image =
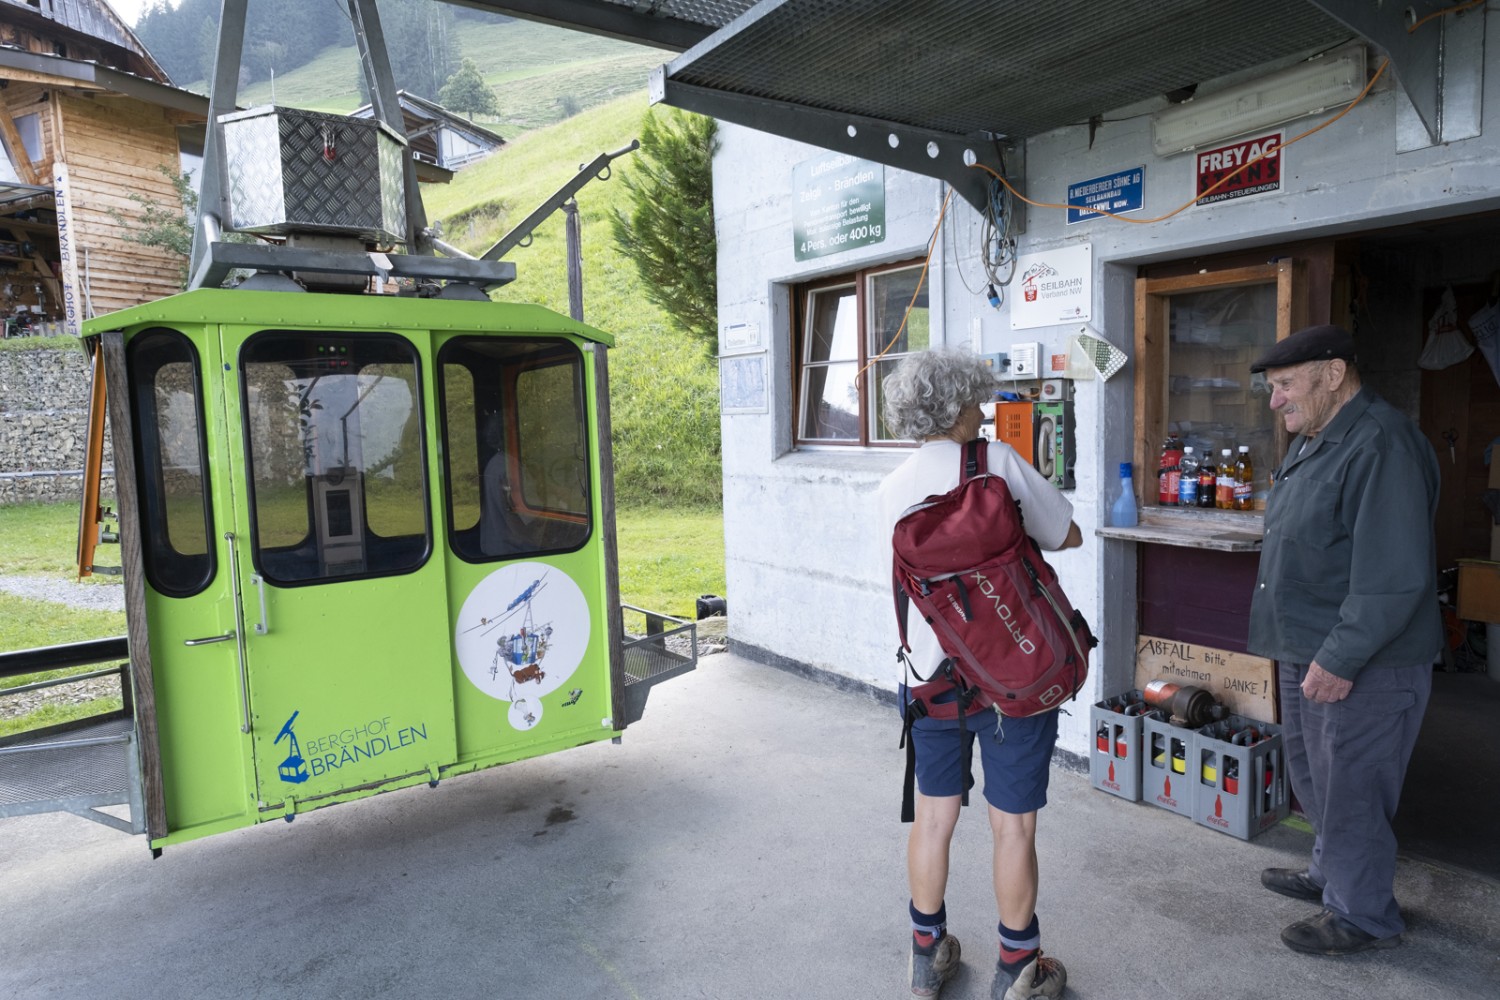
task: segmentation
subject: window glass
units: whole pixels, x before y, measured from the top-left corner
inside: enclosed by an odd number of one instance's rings
[[[1199,454],[1220,462],[1222,450],[1248,445],[1255,469],[1255,492],[1263,497],[1276,450],[1274,417],[1264,393],[1264,380],[1250,375],[1249,366],[1276,342],[1277,285],[1270,283],[1175,294],[1170,297],[1167,413],[1169,430]]]
[[[481,514],[481,476],[479,435],[475,418],[476,410],[474,377],[469,369],[459,364],[442,364],[440,370],[443,382],[444,428],[447,439],[445,450],[449,481],[448,495],[451,527],[455,531],[464,531],[478,527]]]
[[[800,297],[796,383],[797,393],[796,435],[799,441],[835,444],[867,444],[899,441],[885,426],[881,413],[884,380],[904,356],[931,346],[931,318],[922,267],[910,264],[857,271],[833,283],[805,288]]]
[[[412,345],[396,337],[274,331],[254,335],[242,349],[241,368],[244,418],[250,453],[256,566],[269,579],[285,584],[364,574],[377,575],[411,571],[423,563],[429,550],[429,521],[417,358]]]
[[[926,283],[918,283],[922,275],[921,267],[876,273],[869,277],[867,296],[869,313],[867,349],[871,358],[880,358],[870,370],[873,404],[870,408],[871,439],[885,441],[899,440],[886,426],[883,417],[883,383],[905,354],[930,348],[930,317]]]
[[[127,361],[131,376],[140,497],[143,517],[143,556],[147,577],[154,589],[170,596],[190,596],[202,590],[213,576],[214,560],[209,542],[212,532],[202,415],[202,398],[196,351],[186,337],[174,331],[152,329],[133,338],[127,348]]]
[[[800,397],[803,412],[799,435],[809,439],[840,440],[859,440],[859,396],[855,381],[858,365],[858,313],[856,292],[852,285],[811,291],[807,296],[804,361]]]
[[[588,538],[591,530],[588,431],[581,352],[565,341],[476,338],[450,340],[439,354],[443,402],[443,434],[452,549],[462,557],[474,562],[579,548]]]

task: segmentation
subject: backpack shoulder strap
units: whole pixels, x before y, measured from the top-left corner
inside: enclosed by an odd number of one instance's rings
[[[988,442],[983,437],[967,442],[964,446],[962,457],[961,477],[960,482],[966,482],[973,478],[987,474],[987,454]]]

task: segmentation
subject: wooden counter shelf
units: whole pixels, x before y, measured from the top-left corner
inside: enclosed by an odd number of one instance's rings
[[[1174,509],[1147,507],[1139,511],[1140,524],[1133,527],[1100,526],[1095,532],[1096,536],[1140,543],[1165,545],[1230,552],[1260,552],[1263,536],[1263,515],[1260,511],[1247,512]]]

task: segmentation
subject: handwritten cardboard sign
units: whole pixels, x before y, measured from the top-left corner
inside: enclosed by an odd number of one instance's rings
[[[1138,639],[1135,674],[1135,686],[1142,689],[1153,680],[1163,679],[1185,686],[1197,686],[1206,690],[1236,714],[1260,721],[1279,722],[1276,698],[1276,670],[1274,661],[1262,657],[1142,634]]]

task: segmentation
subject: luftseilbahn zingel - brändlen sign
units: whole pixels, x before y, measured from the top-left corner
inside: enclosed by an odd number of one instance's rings
[[[795,164],[793,171],[793,229],[795,260],[802,261],[881,242],[885,237],[884,166],[835,152]]]

